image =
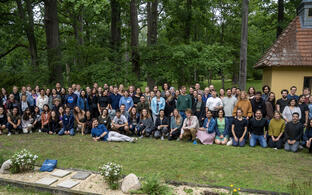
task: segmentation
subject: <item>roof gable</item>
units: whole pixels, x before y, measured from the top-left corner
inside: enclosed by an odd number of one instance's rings
[[[301,28],[300,18],[298,15],[289,25],[278,38],[274,44],[268,50],[258,62],[254,67],[257,68],[277,66],[312,66],[312,28]]]

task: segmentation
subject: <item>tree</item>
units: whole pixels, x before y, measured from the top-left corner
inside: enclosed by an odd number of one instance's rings
[[[121,12],[121,8],[120,4],[118,0],[112,0],[110,1],[111,9],[111,45],[114,50],[119,51],[121,44],[121,16],[120,18]]]
[[[242,16],[241,35],[241,41],[240,56],[240,60],[239,83],[239,87],[243,90],[245,90],[246,86],[247,74],[247,55],[248,37],[248,8],[249,0],[243,0],[242,7]]]
[[[49,81],[52,82],[63,82],[63,68],[61,60],[60,38],[59,35],[59,26],[57,8],[57,0],[44,0],[45,14],[44,18],[45,24],[46,39],[47,49],[47,55],[48,65],[50,73]]]
[[[284,14],[284,0],[278,0],[278,14],[277,29],[277,37],[281,34],[283,30]]]
[[[28,38],[30,57],[31,55],[31,63],[34,69],[37,70],[38,70],[39,62],[38,63],[37,45],[34,30],[34,29],[33,8],[31,0],[25,0],[26,7],[27,13],[27,17],[25,11],[25,10],[22,4],[22,1],[20,0],[16,0],[19,15],[20,19],[21,20],[23,25],[23,30],[26,32],[27,40]]]
[[[139,43],[139,38],[138,40],[139,32],[138,19],[137,8],[137,4],[136,0],[131,0],[130,5],[130,20],[131,38],[130,42],[131,50],[131,59],[133,71],[139,79],[140,73],[140,67],[139,60],[140,62],[139,47],[138,49]]]
[[[158,0],[153,0],[152,2],[148,1],[147,4],[146,8],[147,10],[147,45],[148,47],[152,47],[157,43],[158,27]],[[148,71],[147,74],[147,84],[151,89],[155,84],[155,79],[152,77],[150,72]],[[155,63],[153,62],[148,66],[155,66]],[[151,70],[154,68],[152,68],[148,70]]]

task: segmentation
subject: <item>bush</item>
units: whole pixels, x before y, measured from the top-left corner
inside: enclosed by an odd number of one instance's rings
[[[110,188],[114,190],[119,188],[119,182],[118,182],[121,177],[122,166],[118,164],[110,162],[105,164],[101,167],[99,167],[100,174],[104,177],[104,179],[108,184]]]
[[[38,156],[36,155],[31,154],[30,152],[25,149],[24,149],[21,151],[16,153],[11,157],[12,163],[12,165],[10,169],[10,172],[14,174],[15,173],[19,173],[33,170],[34,169],[34,165],[36,161],[38,158]]]
[[[159,176],[157,175],[152,175],[148,177],[147,178],[144,183],[143,181],[142,191],[147,194],[152,195],[157,195],[172,194],[172,189],[168,186],[160,182]]]

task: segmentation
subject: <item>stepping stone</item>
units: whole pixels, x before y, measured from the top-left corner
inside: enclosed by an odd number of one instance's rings
[[[47,177],[43,178],[37,181],[36,183],[39,184],[46,185],[50,185],[56,182],[57,180],[58,182],[58,179],[50,177]]]
[[[54,172],[53,171],[52,176],[53,176],[62,178],[66,176],[71,173],[70,171],[62,170],[58,170]]]
[[[76,173],[76,174],[71,177],[71,179],[85,180],[87,178],[92,174],[88,172],[79,171],[79,172]]]
[[[57,185],[59,187],[70,189],[79,184],[81,182],[72,180],[68,179],[70,180],[66,180],[62,182]]]

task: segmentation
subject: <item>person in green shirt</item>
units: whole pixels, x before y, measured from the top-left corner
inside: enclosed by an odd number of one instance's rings
[[[186,87],[184,86],[182,86],[181,90],[181,94],[178,96],[177,101],[176,107],[178,110],[180,114],[183,118],[184,120],[186,117],[185,112],[187,109],[191,109],[192,107],[192,99],[190,95],[188,94],[186,94]]]
[[[279,111],[275,111],[274,114],[274,118],[270,121],[269,125],[268,136],[269,134],[269,139],[268,143],[269,147],[276,149],[281,149],[283,145],[283,141],[282,137],[284,132],[285,126],[285,121],[281,118],[281,114]]]

